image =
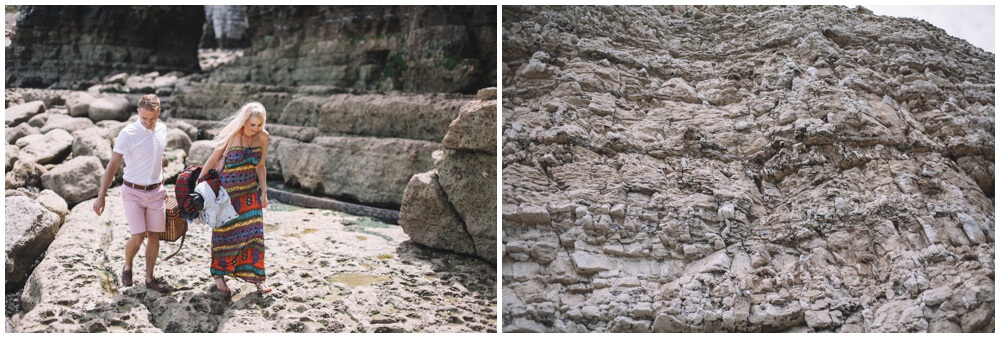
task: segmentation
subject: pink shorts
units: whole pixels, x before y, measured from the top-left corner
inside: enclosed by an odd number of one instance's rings
[[[156,189],[146,191],[125,186],[122,186],[122,196],[126,217],[131,234],[140,234],[144,232],[165,232],[165,208],[164,203],[166,195],[166,189],[162,186]]]

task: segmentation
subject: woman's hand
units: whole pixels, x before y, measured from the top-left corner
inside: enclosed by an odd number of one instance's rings
[[[269,203],[268,200],[268,199],[266,194],[262,194],[260,200],[262,209],[267,208]]]

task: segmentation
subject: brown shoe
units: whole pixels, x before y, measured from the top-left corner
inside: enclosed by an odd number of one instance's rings
[[[123,269],[121,277],[122,285],[127,287],[131,287],[133,284],[132,275],[132,271],[130,270],[125,270]]]
[[[159,280],[154,278],[152,281],[147,281],[145,284],[148,289],[162,293],[166,293],[170,292],[170,287],[166,284]]]

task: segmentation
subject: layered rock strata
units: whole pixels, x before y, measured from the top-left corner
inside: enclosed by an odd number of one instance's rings
[[[989,332],[995,331],[994,56],[922,21],[877,16],[861,7],[504,7],[503,19],[503,305],[504,331],[565,331],[680,332],[710,331]]]
[[[495,167],[496,155],[496,88],[480,90],[475,100],[463,106],[458,116],[451,124],[442,142],[445,148],[443,152],[435,152],[434,170],[412,176],[406,187],[400,212],[400,224],[412,240],[425,245],[480,257],[491,262],[496,263],[496,171]]]
[[[251,43],[244,56],[228,67],[220,68],[212,72],[211,80],[221,82],[250,82],[274,85],[321,85],[363,89],[391,90],[395,89],[413,92],[460,92],[473,93],[480,88],[496,85],[495,66],[496,55],[495,6],[251,6],[246,8],[247,21],[252,30]]]
[[[258,99],[269,110],[267,129],[271,135],[267,158],[269,176],[293,187],[315,194],[372,205],[398,209],[402,202],[403,191],[411,176],[433,168],[431,153],[442,148],[441,143],[452,120],[458,116],[460,108],[469,101],[469,97],[457,94],[400,94],[394,95],[372,94],[356,95],[331,93],[334,89],[327,87],[282,87],[245,84],[209,84],[192,84],[199,92],[179,94],[174,101],[178,109],[173,113],[178,119],[207,132],[200,137],[210,138],[212,130],[219,127],[218,121],[231,114],[248,98]],[[211,141],[204,140],[193,143],[187,165],[201,165],[211,152]],[[196,94],[207,92],[208,88],[222,95],[213,97]],[[218,100],[233,107],[219,107]]]
[[[13,35],[11,44],[6,49],[6,76],[5,83],[7,87],[47,87],[85,89],[109,75],[121,72],[138,73],[155,71],[179,71],[190,73],[198,70],[197,50],[202,26],[205,19],[203,6],[18,6],[17,33]]]

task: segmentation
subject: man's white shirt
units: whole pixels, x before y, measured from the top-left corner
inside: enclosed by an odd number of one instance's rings
[[[163,166],[162,162],[164,151],[167,141],[168,128],[158,120],[152,131],[141,124],[140,119],[124,128],[116,138],[113,152],[122,154],[126,165],[124,169],[124,180],[139,185],[152,185],[162,181]]]

